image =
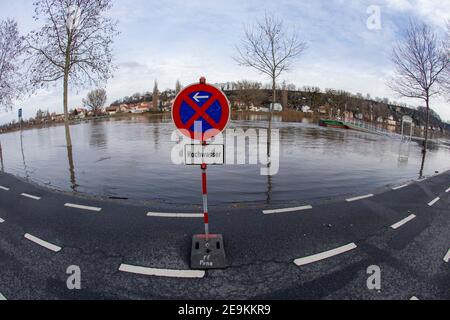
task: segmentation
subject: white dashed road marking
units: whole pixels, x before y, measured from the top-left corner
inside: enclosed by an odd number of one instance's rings
[[[54,252],[59,252],[62,248],[58,246],[52,244],[36,237],[29,234],[25,234],[24,237],[29,240],[45,248]]]
[[[398,229],[407,223],[411,221],[416,218],[416,215],[413,214],[411,215],[397,223],[391,226],[392,229],[396,230]]]
[[[6,187],[2,186],[0,186],[0,189],[6,191],[10,191],[10,189]]]
[[[370,194],[366,195],[352,198],[345,200],[348,202],[352,202],[365,199],[370,198],[374,196],[373,194]]]
[[[399,190],[404,188],[408,186],[408,184],[404,184],[406,185],[403,185],[395,187],[392,188],[393,191]]]
[[[35,200],[40,200],[41,198],[37,196],[32,195],[24,193],[22,193],[21,196],[29,198]]]
[[[311,210],[313,207],[309,205],[305,206],[290,208],[281,209],[271,210],[265,210],[264,209],[263,214],[269,215],[268,214],[282,213],[295,212],[307,210]]]
[[[432,201],[427,205],[430,206],[430,207],[437,203],[440,199],[438,196],[437,198]]]
[[[446,191],[446,193],[449,193],[450,192],[450,188],[449,187]]]
[[[357,248],[356,244],[352,243],[345,246],[344,246],[328,251],[314,255],[302,258],[296,259],[294,262],[297,266],[301,266],[309,264],[316,262],[335,256],[342,254]]]
[[[148,212],[147,215],[149,217],[154,217],[173,218],[203,218],[204,216],[203,214],[189,213],[164,213],[152,212]]]
[[[444,258],[444,261],[447,263],[450,261],[450,248]]]
[[[420,300],[416,297],[414,296],[410,298],[410,301],[418,301]]]
[[[101,208],[93,207],[81,205],[74,204],[68,203],[67,203],[63,206],[68,207],[83,210],[85,210],[99,212],[103,209]]]
[[[182,278],[203,278],[205,274],[205,271],[193,270],[181,270],[159,269],[151,268],[134,266],[130,265],[122,264],[119,269],[119,271],[136,274],[151,276],[163,277]]]
[[[0,293],[0,301],[6,301],[7,300],[5,296]]]
[[[4,223],[6,221],[4,219],[0,218],[0,223]]]

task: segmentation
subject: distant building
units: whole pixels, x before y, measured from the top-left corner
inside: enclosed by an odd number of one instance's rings
[[[278,112],[282,112],[283,110],[283,106],[279,103],[274,103],[276,104],[271,103],[270,106],[270,107],[272,110],[273,111]]]
[[[328,110],[327,106],[319,106],[318,111],[320,114],[326,114],[327,112],[327,108]]]
[[[105,112],[110,115],[114,115],[118,113],[120,109],[120,107],[115,106],[111,106],[106,108],[105,107]]]
[[[301,111],[304,113],[313,113],[313,112],[309,106],[306,105],[301,107]]]
[[[354,116],[353,112],[349,111],[345,111],[343,112],[344,118],[345,119],[353,119],[354,117]]]
[[[148,112],[150,111],[150,105],[147,103],[143,103],[136,105],[131,111],[131,113],[135,113],[136,114]]]
[[[387,120],[386,118],[386,124],[390,126],[396,126],[397,124],[397,122],[395,121],[393,116],[389,116]]]
[[[88,111],[86,109],[82,108],[76,108],[74,111],[74,115],[76,119],[85,119],[88,113]]]
[[[55,122],[65,121],[64,120],[64,114],[60,114],[52,113],[51,116],[51,120]]]

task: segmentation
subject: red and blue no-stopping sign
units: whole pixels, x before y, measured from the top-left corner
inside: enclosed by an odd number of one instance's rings
[[[182,134],[192,139],[201,141],[202,145],[192,144],[191,147],[198,149],[189,151],[192,159],[199,158],[202,172],[202,186],[205,235],[198,235],[193,237],[191,256],[191,268],[196,269],[217,269],[225,268],[227,264],[223,243],[223,239],[221,235],[211,235],[209,231],[209,219],[207,185],[207,178],[206,174],[208,165],[205,159],[209,157],[219,157],[219,153],[223,156],[223,144],[221,152],[216,152],[215,149],[207,150],[210,147],[219,147],[207,143],[208,140],[216,136],[225,129],[229,122],[230,118],[230,106],[228,100],[222,91],[213,86],[206,84],[206,79],[202,77],[199,84],[194,84],[189,86],[180,92],[176,98],[172,107],[172,118],[175,125]],[[185,149],[185,156],[189,155],[187,149]]]
[[[194,84],[187,87],[178,94],[172,107],[172,118],[174,123],[181,133],[193,139],[204,141],[210,139],[226,128],[230,119],[230,106],[228,100],[222,91],[211,85],[206,84],[204,80],[199,84]]]

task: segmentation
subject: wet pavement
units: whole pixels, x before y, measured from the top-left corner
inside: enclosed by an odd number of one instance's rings
[[[230,267],[225,270],[214,270],[201,273],[191,270],[189,265],[191,236],[203,231],[202,218],[174,218],[147,216],[147,212],[174,213],[197,213],[195,207],[159,204],[135,205],[121,201],[104,200],[58,192],[25,182],[7,174],[0,175],[0,250],[0,293],[7,299],[277,299],[392,299],[409,300],[412,296],[422,299],[450,299],[450,274],[447,260],[450,247],[450,220],[449,211],[450,171],[421,181],[410,181],[374,191],[370,194],[355,194],[350,198],[334,198],[322,203],[303,203],[311,208],[283,213],[263,214],[267,210],[287,209],[283,207],[259,205],[236,206],[218,205],[211,207],[211,231],[223,234]],[[67,290],[67,268],[74,265],[80,266],[82,290]],[[367,269],[375,264],[381,271],[381,290],[368,290],[367,285]],[[129,266],[138,267],[141,274],[124,272]]]

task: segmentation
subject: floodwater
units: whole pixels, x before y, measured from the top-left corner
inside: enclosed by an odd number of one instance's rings
[[[131,115],[121,118],[87,122],[71,126],[71,133],[74,146],[71,154],[65,146],[64,126],[56,126],[0,135],[3,156],[2,167],[4,171],[59,190],[72,191],[106,197],[142,200],[157,200],[180,204],[201,204],[201,172],[198,166],[174,165],[171,160],[171,153],[175,143],[170,140],[174,128],[169,115],[154,116]],[[273,128],[280,131],[280,169],[278,174],[269,178],[260,174],[262,165],[236,165],[210,166],[208,170],[209,201],[213,203],[252,202],[285,203],[291,201],[302,202],[338,196],[366,194],[379,187],[418,178],[422,159],[421,148],[417,142],[405,143],[394,139],[348,130],[322,128],[307,120],[292,122],[275,116]],[[450,169],[450,151],[447,147],[432,145],[425,163],[425,175]],[[266,115],[247,115],[238,117],[230,123],[230,128],[267,128]]]

